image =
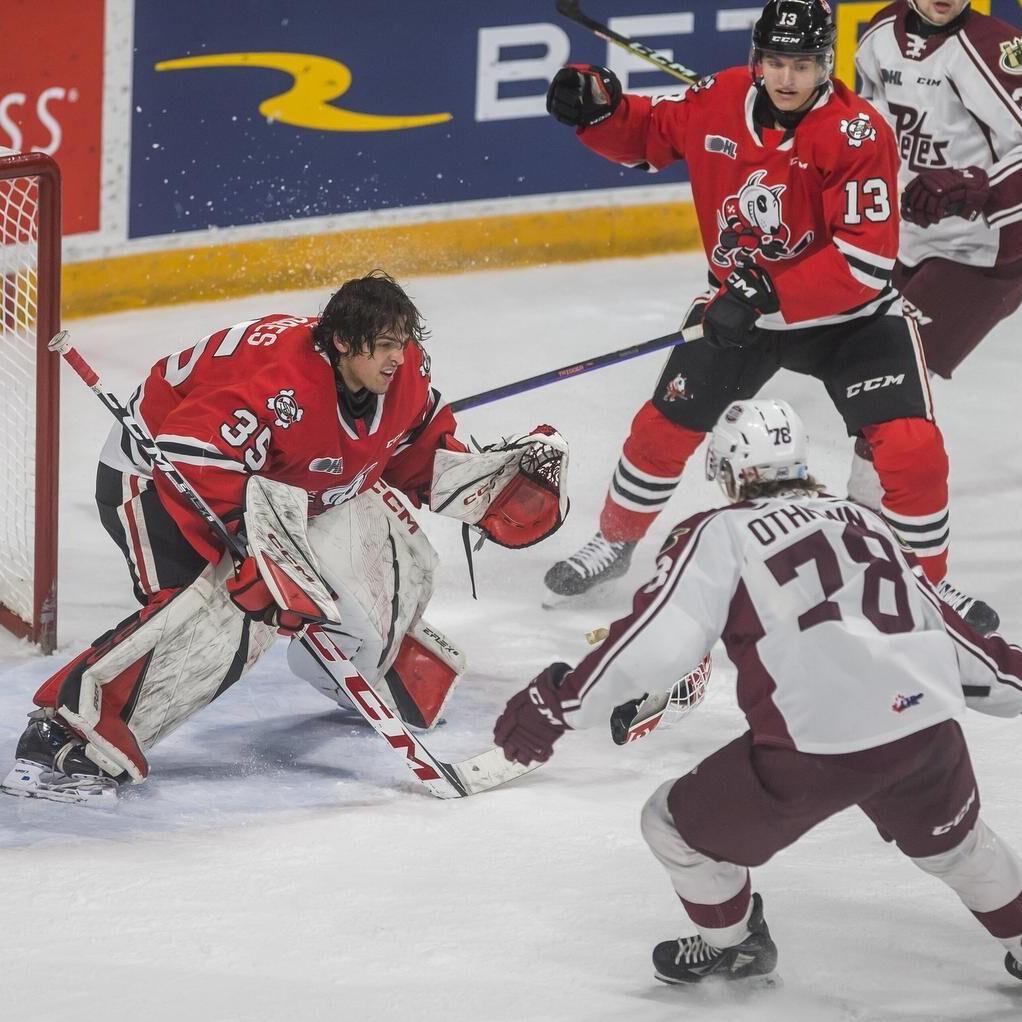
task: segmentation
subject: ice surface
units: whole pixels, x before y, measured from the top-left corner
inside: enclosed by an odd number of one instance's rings
[[[730,665],[718,654],[707,702],[679,726],[620,750],[603,730],[565,736],[551,764],[493,793],[449,804],[429,797],[371,731],[289,674],[279,646],[240,684],[151,753],[153,776],[108,812],[0,797],[0,914],[7,940],[0,999],[0,1019],[24,1022],[59,1018],[207,1022],[413,1018],[417,1020],[645,1020],[859,1022],[1010,1019],[1022,1012],[1022,985],[1003,972],[1001,951],[947,889],[900,858],[854,810],[833,819],[754,874],[780,951],[784,988],[746,998],[731,990],[669,989],[654,981],[648,955],[655,942],[689,931],[667,880],[640,837],[637,816],[648,794],[742,731]],[[634,571],[617,588],[572,608],[545,612],[539,605],[545,567],[589,538],[631,417],[649,393],[665,356],[662,352],[462,414],[462,431],[483,441],[552,421],[572,442],[570,519],[551,541],[517,553],[488,546],[476,557],[479,601],[471,601],[457,523],[427,517],[425,527],[444,560],[429,617],[467,648],[470,670],[431,744],[445,759],[470,755],[489,746],[491,723],[508,696],[553,658],[578,659],[586,632],[619,615],[672,522],[721,498],[702,478],[699,453],[668,511],[638,550]],[[670,331],[705,278],[702,257],[674,256],[407,281],[433,329],[434,379],[448,398],[463,396]],[[987,340],[951,384],[937,384],[936,400],[951,459],[955,582],[998,608],[1007,635],[1022,636],[1016,565],[1022,563],[1022,470],[1018,456],[1016,319]],[[107,411],[68,373],[62,395],[60,641],[58,656],[44,660],[10,638],[0,639],[0,749],[11,756],[35,687],[62,661],[133,610],[126,570],[98,523],[91,497],[96,457],[109,426]],[[316,291],[101,317],[70,324],[74,341],[123,397],[157,358],[227,324],[273,312],[315,313],[326,296]],[[989,824],[1022,848],[1018,785],[1022,724],[972,714],[966,722]],[[782,372],[764,392],[791,400],[809,424],[815,472],[841,490],[851,446],[820,384]]]

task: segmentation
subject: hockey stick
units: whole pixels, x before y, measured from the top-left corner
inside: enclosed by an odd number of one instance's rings
[[[455,413],[545,386],[563,379],[571,378],[585,373],[702,337],[702,325],[692,327],[573,364],[451,402],[449,407]]]
[[[299,641],[346,694],[365,719],[400,755],[430,792],[440,798],[460,797],[487,790],[520,775],[530,769],[508,761],[500,749],[494,748],[462,762],[446,763],[435,758],[394,715],[373,687],[359,672],[318,624],[309,624],[299,635]],[[94,393],[221,539],[236,560],[246,558],[248,550],[243,539],[230,533],[223,522],[188,482],[147,431],[113,393],[105,389],[97,373],[71,343],[68,331],[59,332],[49,343],[49,349],[59,354]]]
[[[540,764],[536,763],[528,767],[508,761],[501,749],[495,748],[460,762],[445,762],[435,756],[409,731],[337,646],[329,632],[316,625],[311,625],[301,634],[300,643],[331,678],[378,734],[400,754],[413,774],[435,796],[443,799],[462,797],[489,790],[529,771]]]
[[[104,388],[97,373],[71,343],[68,330],[60,330],[48,344],[49,350],[58,353],[100,400],[129,433],[139,446],[164,473],[178,491],[192,506],[211,529],[221,539],[236,561],[244,560],[247,555],[244,543],[227,529],[223,522],[184,478],[174,464],[168,460],[146,429],[142,427],[126,407],[110,392]]]
[[[559,13],[565,17],[588,29],[601,38],[656,66],[665,72],[688,84],[695,84],[702,76],[693,70],[640,43],[623,36],[591,18],[582,11],[579,0],[557,0],[556,6]]]

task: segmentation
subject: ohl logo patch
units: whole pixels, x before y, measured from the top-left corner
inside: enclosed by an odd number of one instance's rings
[[[344,109],[330,103],[349,90],[353,79],[352,73],[346,65],[331,58],[310,54],[282,52],[240,52],[179,58],[157,62],[156,71],[169,71],[202,68],[245,67],[277,70],[291,75],[293,82],[290,88],[263,101],[258,110],[268,121],[315,130],[341,132],[375,132],[407,129],[442,123],[453,119],[450,113],[396,116],[364,113]]]

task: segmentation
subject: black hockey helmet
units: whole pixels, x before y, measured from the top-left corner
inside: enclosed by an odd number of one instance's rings
[[[834,61],[834,46],[837,32],[832,8],[828,0],[769,0],[753,29],[750,65],[754,78],[760,79],[755,70],[765,52],[787,56],[810,56],[818,58],[824,79],[831,73]]]
[[[836,37],[836,27],[831,6],[826,0],[769,0],[753,29],[752,44],[754,49],[792,55],[821,55],[833,49]]]

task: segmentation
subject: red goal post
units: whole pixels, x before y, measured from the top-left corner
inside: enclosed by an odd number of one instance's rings
[[[59,360],[47,351],[47,343],[60,327],[61,238],[60,233],[60,172],[54,160],[45,154],[0,152],[0,280],[3,284],[0,305],[0,626],[39,644],[46,653],[53,651],[56,641],[59,412]]]

